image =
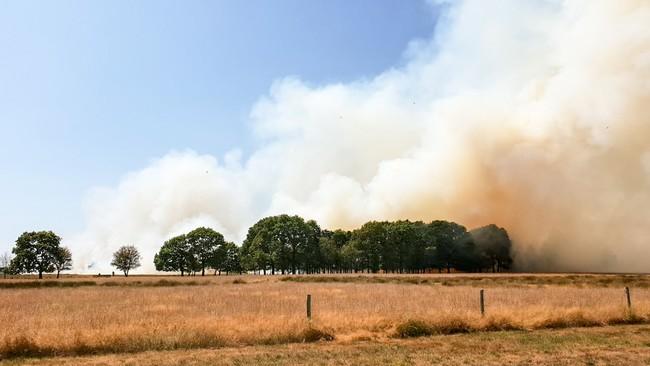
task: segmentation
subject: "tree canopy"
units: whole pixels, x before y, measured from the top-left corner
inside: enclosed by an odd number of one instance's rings
[[[243,263],[248,270],[261,268],[265,274],[268,268],[274,275],[277,269],[284,273],[296,273],[300,270],[307,271],[315,270],[320,264],[320,249],[319,244],[322,231],[315,221],[306,221],[299,216],[279,215],[264,218],[260,220],[250,228],[242,246]]]
[[[51,231],[41,231],[37,232],[24,232],[16,241],[15,247],[11,250],[15,257],[11,261],[10,267],[13,272],[20,273],[38,273],[38,278],[43,279],[43,273],[49,273],[54,271],[56,267],[55,264],[60,255],[60,244],[61,238]]]
[[[233,253],[233,243],[226,243],[222,234],[212,229],[203,227],[199,227],[186,234],[179,235],[166,241],[154,258],[155,269],[159,271],[178,272],[182,275],[200,272],[204,276],[206,268],[211,268],[217,271],[234,271],[239,269],[239,263],[235,265],[233,261],[239,262],[239,252]]]
[[[66,247],[59,247],[56,253],[53,264],[55,269],[57,273],[57,278],[59,278],[61,271],[70,270],[72,266],[72,255],[70,250]]]
[[[509,269],[512,263],[511,254],[511,242],[505,229],[490,225],[468,232],[464,226],[450,221],[437,220],[427,223],[420,221],[371,221],[352,231],[321,229],[314,220],[304,220],[301,216],[279,215],[263,218],[250,227],[241,247],[226,241],[220,233],[208,228],[198,228],[188,233],[171,238],[163,244],[153,260],[157,270],[185,273],[204,273],[209,267],[216,273],[249,271],[274,274],[279,273],[341,273],[348,272],[423,273],[433,271],[492,271],[497,272]]]
[[[241,249],[241,264],[244,270],[275,274],[278,270],[282,273],[361,272],[421,273],[433,270],[450,272],[454,270],[461,271],[500,271],[509,269],[512,262],[510,255],[511,243],[505,230],[492,225],[470,232],[462,225],[448,221],[436,220],[427,224],[420,221],[371,221],[352,231],[339,230],[333,231],[320,229],[314,221],[306,221],[298,216],[278,215],[261,219],[250,228]]]
[[[139,252],[135,246],[121,246],[113,255],[113,259],[111,265],[122,271],[127,278],[129,273],[129,272],[134,269],[139,267],[141,264],[140,262],[141,256]]]

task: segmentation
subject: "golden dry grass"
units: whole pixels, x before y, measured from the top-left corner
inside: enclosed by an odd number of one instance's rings
[[[414,324],[422,328],[423,334],[452,333],[488,330],[556,328],[644,322],[650,317],[650,288],[633,288],[634,315],[627,313],[623,288],[588,286],[568,286],[548,285],[487,287],[486,292],[486,317],[480,317],[478,288],[464,285],[446,286],[441,284],[379,283],[353,281],[314,283],[278,281],[278,277],[245,276],[241,277],[172,278],[176,281],[208,281],[200,286],[88,286],[82,287],[2,289],[0,299],[0,324],[4,325],[0,332],[0,353],[5,357],[18,357],[22,355],[53,355],[130,352],[263,344],[280,344],[316,340],[334,335],[339,342],[365,340],[383,340],[397,336],[420,335],[402,331],[405,325]],[[310,325],[305,319],[305,298],[308,293],[313,295],[313,321]],[[125,284],[144,280],[136,278],[123,279]],[[161,277],[151,277],[146,281],[159,281]]]
[[[436,336],[406,340],[392,339],[368,342],[327,342],[311,344],[292,344],[269,346],[225,347],[227,348],[164,351],[150,351],[132,354],[117,354],[70,357],[15,359],[0,362],[2,366],[26,365],[43,366],[87,366],[130,365],[153,366],[182,365],[190,366],[207,365],[431,365],[478,365],[483,366],[502,365],[602,365],[625,366],[650,364],[650,326],[646,325],[581,328],[571,328],[559,330],[540,330],[532,332],[483,332],[446,336]]]

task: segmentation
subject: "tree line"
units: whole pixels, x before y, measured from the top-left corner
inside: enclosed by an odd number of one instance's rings
[[[262,219],[250,228],[241,248],[241,265],[245,270],[265,273],[345,273],[356,272],[415,273],[460,271],[475,272],[508,270],[512,264],[510,239],[505,229],[490,225],[470,231],[463,226],[453,222],[438,220],[428,223],[417,221],[370,221],[353,231],[321,229],[314,220],[306,221],[299,216],[279,215]]]
[[[264,274],[364,273],[417,273],[462,271],[467,272],[499,272],[510,269],[512,263],[511,252],[511,241],[506,230],[495,225],[489,225],[469,231],[462,225],[449,221],[437,220],[427,223],[419,221],[371,221],[352,231],[322,229],[314,220],[304,220],[301,216],[278,215],[263,218],[249,228],[247,235],[241,246],[225,240],[222,234],[210,228],[200,227],[185,234],[173,237],[164,242],[154,259],[155,270],[191,275],[204,274],[211,269],[214,275],[249,272]],[[12,259],[6,254],[0,258],[0,269],[4,274],[37,273],[40,279],[44,273],[62,272],[72,267],[72,255],[68,248],[60,245],[61,238],[50,231],[24,232],[15,242]],[[123,246],[114,253],[111,264],[127,276],[131,270],[140,266],[141,255],[134,246]]]
[[[246,238],[240,247],[224,240],[223,235],[211,229],[202,227],[185,234],[168,239],[155,256],[154,263],[158,271],[178,272],[182,275],[204,273],[208,269],[214,270],[214,274],[251,272],[264,274],[365,273],[425,273],[433,271],[498,272],[510,269],[512,263],[511,252],[511,241],[505,229],[490,225],[469,231],[463,226],[453,222],[438,220],[428,223],[417,221],[372,221],[353,231],[321,229],[314,220],[305,220],[299,216],[280,215],[263,218],[249,228]]]

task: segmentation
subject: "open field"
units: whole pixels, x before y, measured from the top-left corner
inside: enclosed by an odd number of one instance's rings
[[[235,347],[249,346],[260,352],[276,352],[268,348],[254,348],[261,345],[285,345],[319,340],[334,347],[352,344],[369,349],[386,343],[398,347],[417,347],[418,343],[398,343],[395,338],[423,335],[474,333],[469,339],[479,339],[491,333],[511,337],[500,330],[519,330],[511,334],[536,334],[540,329],[628,324],[644,324],[650,320],[650,291],[647,275],[418,275],[270,276],[143,277],[114,278],[68,277],[58,282],[70,284],[65,287],[25,287],[0,288],[0,324],[0,353],[3,358],[17,358],[25,356],[56,356]],[[313,296],[313,319],[310,324],[305,317],[305,300],[307,293]],[[632,287],[633,312],[627,310],[623,285]],[[485,288],[486,316],[482,317],[479,310],[479,288]],[[34,280],[8,280],[0,282],[30,284]],[[639,329],[648,338],[648,326],[621,329]],[[429,357],[425,351],[420,362],[426,363]],[[308,355],[312,348],[302,348]],[[75,285],[86,281],[95,283]]]

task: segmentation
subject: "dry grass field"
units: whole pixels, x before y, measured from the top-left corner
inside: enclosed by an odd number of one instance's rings
[[[284,347],[288,344],[318,341],[332,346],[348,344],[403,344],[396,339],[418,336],[462,333],[479,334],[527,334],[550,328],[591,327],[627,324],[644,324],[650,320],[650,276],[637,275],[346,275],[330,276],[153,277],[67,277],[50,285],[31,285],[36,281],[28,279],[0,281],[0,358],[25,361],[21,357],[41,357],[131,353],[135,352],[273,345]],[[305,315],[305,301],[307,293],[313,297],[313,320],[308,322]],[[482,317],[479,310],[479,288],[485,288],[486,315]],[[633,312],[628,311],[623,286],[632,287]],[[648,332],[647,325],[636,328]],[[457,339],[444,336],[435,339]],[[500,332],[514,329],[520,332]]]
[[[41,366],[112,366],[116,365],[163,366],[181,365],[190,366],[215,365],[347,365],[468,365],[485,366],[526,365],[593,366],[597,365],[618,366],[650,365],[650,325],[629,325],[609,327],[571,328],[558,330],[487,332],[414,338],[405,340],[389,339],[380,341],[328,342],[266,346],[229,347],[205,349],[165,351],[149,351],[138,353],[46,358],[12,359],[0,362],[2,366],[28,365]]]

